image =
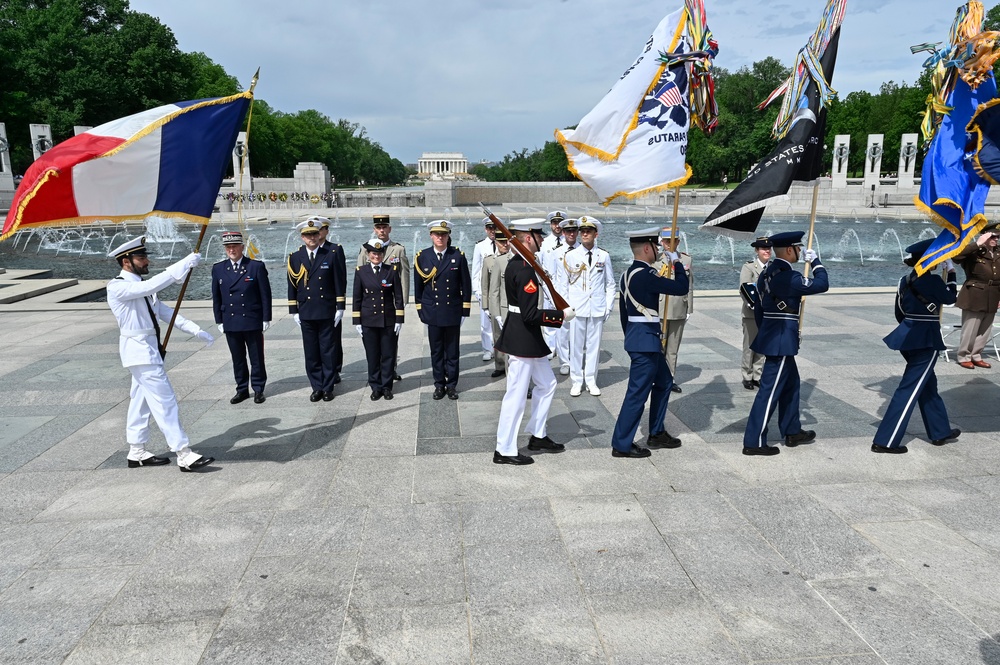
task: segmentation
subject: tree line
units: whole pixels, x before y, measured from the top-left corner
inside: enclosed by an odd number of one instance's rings
[[[179,101],[226,96],[243,91],[237,79],[203,53],[182,53],[171,30],[156,18],[130,9],[128,0],[0,0],[0,122],[6,122],[14,173],[22,173],[33,161],[29,123],[50,124],[54,143],[72,137],[75,124],[95,126],[154,107]],[[367,136],[363,127],[343,119],[335,121],[315,109],[288,113],[273,109],[259,98],[254,103],[249,142],[252,175],[290,178],[297,163],[306,161],[326,163],[338,185],[403,183],[408,175],[405,166]]]

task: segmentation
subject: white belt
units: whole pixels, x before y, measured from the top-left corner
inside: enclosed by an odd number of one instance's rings
[[[147,336],[152,336],[156,334],[156,331],[153,329],[141,329],[137,330],[120,330],[120,336],[128,338],[141,338]]]
[[[508,309],[507,307],[509,313],[513,313],[520,314],[521,312],[520,308],[517,306],[512,306],[508,305]]]
[[[628,316],[627,318],[629,322],[644,323],[660,323],[660,318],[658,317],[648,318],[644,316]]]
[[[905,314],[903,319],[917,321],[922,321],[939,322],[940,320],[939,315],[934,315],[926,314],[928,315],[916,314]]]
[[[766,313],[762,315],[764,319],[777,320],[791,320],[798,321],[798,314],[788,314],[770,313]]]

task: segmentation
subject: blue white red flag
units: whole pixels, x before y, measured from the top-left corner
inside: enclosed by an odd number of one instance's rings
[[[30,166],[18,188],[4,224],[0,241],[22,228],[113,221],[142,220],[150,216],[181,218],[205,224],[210,220],[226,167],[252,98],[251,91],[228,97],[180,102],[159,107],[103,124],[54,146]]]
[[[684,103],[681,95],[676,84],[672,82],[669,82],[654,94],[656,99],[660,101],[664,106],[669,107],[681,105]]]

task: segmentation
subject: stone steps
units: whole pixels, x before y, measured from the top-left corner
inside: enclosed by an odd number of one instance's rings
[[[10,304],[77,285],[79,280],[73,279],[1,279],[0,284],[0,304]]]
[[[39,303],[60,303],[71,302],[77,299],[89,300],[93,300],[97,293],[103,295],[106,289],[107,280],[76,280],[77,284],[32,297],[32,302]]]

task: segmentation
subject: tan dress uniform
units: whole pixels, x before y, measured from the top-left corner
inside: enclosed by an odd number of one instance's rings
[[[755,381],[759,383],[764,362],[764,356],[753,351],[750,346],[757,333],[757,327],[753,310],[743,301],[742,308],[743,349],[741,360],[741,372],[743,381]],[[742,265],[739,280],[740,285],[750,282],[756,284],[758,279],[766,264],[761,263],[757,257]]]
[[[667,299],[667,308],[664,316],[667,321],[665,354],[667,363],[676,384],[676,371],[678,352],[687,318],[693,311],[693,278],[691,270],[691,255],[680,253],[680,260],[688,274],[689,288],[686,294],[682,296],[660,297],[660,311],[663,312],[664,303]],[[667,276],[668,266],[661,260],[652,265],[660,275]]]
[[[966,273],[966,280],[961,289],[956,304],[962,311],[961,339],[959,345],[957,355],[958,362],[987,364],[982,359],[982,351],[992,335],[992,327],[1000,299],[1000,247],[990,248],[985,245],[972,244],[955,257],[955,263],[960,263]]]
[[[504,254],[489,255],[484,258],[481,274],[481,292],[483,299],[483,305],[488,312],[492,323],[493,339],[498,339],[502,328],[502,321],[506,318],[508,310],[507,295],[504,286],[504,277],[506,268],[513,253],[509,251]],[[495,370],[506,371],[507,355],[501,351],[495,351],[494,356]]]

